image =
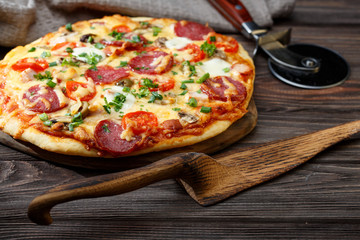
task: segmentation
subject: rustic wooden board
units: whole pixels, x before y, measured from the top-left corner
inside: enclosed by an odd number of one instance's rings
[[[257,110],[254,101],[252,100],[249,105],[247,114],[233,124],[224,132],[210,139],[196,144],[175,149],[152,153],[150,153],[138,156],[119,158],[97,158],[74,156],[70,156],[46,151],[30,143],[15,139],[1,131],[0,132],[0,143],[30,155],[49,161],[71,166],[105,170],[123,170],[142,166],[177,153],[186,152],[199,152],[211,154],[223,149],[238,141],[252,131],[256,125],[257,119]]]

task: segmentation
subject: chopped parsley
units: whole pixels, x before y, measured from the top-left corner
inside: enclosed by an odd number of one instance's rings
[[[142,26],[148,26],[149,24],[149,22],[147,22],[141,21],[140,24]]]
[[[197,100],[196,99],[192,97],[193,98],[190,98],[188,103],[185,103],[192,107],[197,107]]]
[[[50,72],[51,71],[45,71],[45,73],[43,75],[40,73],[33,75],[35,79],[42,81],[47,80],[52,80],[53,78]]]
[[[208,113],[211,112],[211,107],[208,107],[202,106],[200,110],[200,112],[204,113]]]
[[[206,40],[200,47],[201,50],[205,52],[208,56],[209,57],[213,56],[215,52],[216,48],[215,44],[211,43],[210,45]]]
[[[76,62],[71,58],[67,59],[63,59],[61,65],[61,66],[65,66],[65,65],[78,67],[81,65],[77,62]]]
[[[46,51],[42,52],[43,53],[39,56],[42,58],[50,57],[51,55],[51,53]]]
[[[154,26],[152,28],[153,32],[153,36],[159,36],[157,35],[161,32],[161,28]]]
[[[162,100],[163,98],[164,97],[160,94],[156,92],[151,92],[151,96],[149,101],[147,102],[150,103],[154,103],[156,99],[157,100]]]
[[[70,32],[71,32],[74,30],[72,29],[72,25],[73,24],[69,23],[65,25],[65,29],[69,31]]]
[[[105,48],[105,45],[102,44],[98,42],[94,45],[96,47],[94,48],[100,49],[100,50]]]
[[[197,80],[196,79],[196,83],[202,83],[207,80],[210,76],[210,74],[208,73],[206,73],[202,76]]]
[[[154,83],[151,79],[145,78],[141,79],[142,81],[142,85],[147,87],[150,88],[158,88],[159,86],[158,84]]]
[[[115,38],[115,40],[121,40],[125,34],[124,32],[118,32],[114,30],[115,31],[113,31],[107,35],[114,37],[112,38]]]
[[[33,52],[37,50],[35,49],[37,48],[33,47],[29,49],[28,52]]]
[[[90,54],[84,52],[80,54],[77,56],[84,58],[87,64],[88,63],[90,65],[95,65],[99,63],[102,59],[102,56],[98,54],[94,53],[90,53]]]
[[[110,131],[107,124],[103,124],[105,125],[102,125],[102,127],[104,130],[104,132],[110,133]]]
[[[104,99],[105,105],[103,105],[104,110],[109,114],[111,113],[111,108],[112,106],[115,111],[115,112],[119,112],[120,110],[123,106],[123,104],[126,100],[126,96],[120,93],[115,93],[114,101],[108,102],[105,96]]]
[[[216,42],[216,37],[214,36],[210,36],[210,42]]]
[[[73,51],[73,49],[69,47],[68,47],[64,50],[68,53],[72,53]]]
[[[121,61],[119,67],[124,67],[128,65],[128,62],[126,61]]]

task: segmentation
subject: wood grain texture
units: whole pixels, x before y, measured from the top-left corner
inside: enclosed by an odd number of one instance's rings
[[[123,195],[92,200],[80,200],[55,207],[52,212],[56,222],[48,227],[37,226],[29,221],[26,215],[27,206],[34,197],[53,187],[78,179],[101,174],[105,172],[68,167],[49,163],[21,153],[4,146],[0,147],[0,239],[360,239],[360,140],[358,136],[333,146],[303,165],[280,177],[243,192],[219,204],[209,207],[201,207],[192,200],[174,180],[167,180]],[[229,151],[241,151],[242,148],[308,133],[358,119],[360,115],[360,17],[359,0],[297,0],[295,11],[290,19],[276,20],[273,30],[283,30],[292,26],[292,42],[314,43],[336,50],[347,59],[351,67],[351,77],[341,86],[324,90],[304,90],[288,86],[272,77],[267,68],[267,64],[263,55],[258,55],[255,60],[257,76],[256,76],[254,96],[259,115],[257,127],[251,134],[225,150],[212,156],[216,158]],[[242,43],[248,51],[252,51],[254,43],[246,40],[240,35],[232,35]]]

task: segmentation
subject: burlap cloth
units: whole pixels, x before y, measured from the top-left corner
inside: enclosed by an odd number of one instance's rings
[[[0,0],[0,46],[12,46],[23,45],[32,41],[44,35],[49,32],[55,31],[61,26],[69,22],[100,17],[117,13],[124,15],[133,16],[168,17],[170,18],[190,20],[208,24],[217,31],[232,32],[237,32],[206,0]],[[292,11],[295,4],[295,0],[243,0],[244,5],[246,6],[256,23],[261,26],[271,26],[273,23],[273,18],[288,16]]]

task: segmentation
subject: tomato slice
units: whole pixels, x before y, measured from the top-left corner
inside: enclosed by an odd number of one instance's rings
[[[134,134],[138,135],[142,133],[147,132],[154,128],[158,126],[158,121],[156,116],[154,113],[142,111],[139,111],[135,112],[131,112],[126,114],[122,119],[122,125],[123,129],[130,128],[131,128]]]
[[[88,85],[89,84],[73,81],[69,81],[67,82],[66,83],[66,95],[71,99],[76,101],[78,99],[81,101],[88,101],[92,99],[96,94],[96,89],[90,89]],[[77,96],[75,93],[79,88],[80,87],[88,90],[85,95]]]
[[[131,29],[126,25],[118,25],[114,27],[111,29],[118,32],[131,32]]]
[[[43,71],[49,67],[49,66],[46,60],[42,59],[29,58],[26,58],[19,60],[14,64],[11,67],[13,70],[21,72],[29,68],[35,71],[35,72],[39,72]]]
[[[153,92],[161,90],[159,91],[165,92],[170,90],[174,88],[175,84],[175,80],[173,79],[167,79],[167,80],[163,82],[159,82],[156,78],[154,81],[153,79],[153,83],[159,85],[156,87],[149,87],[149,89],[152,93]],[[141,80],[139,83],[139,86],[140,88],[144,86],[144,85],[141,84]]]
[[[214,43],[217,48],[221,48],[226,52],[235,53],[238,51],[239,47],[239,45],[237,41],[233,38],[229,36],[226,36],[211,32],[208,37],[207,40],[208,43]],[[214,39],[212,38],[215,38],[215,41],[210,41]]]
[[[198,45],[191,43],[187,45],[183,48],[178,50],[180,51],[189,50],[189,52],[193,57],[193,59],[189,61],[194,62],[198,62],[204,59],[206,55],[203,51],[201,51],[200,47]]]

